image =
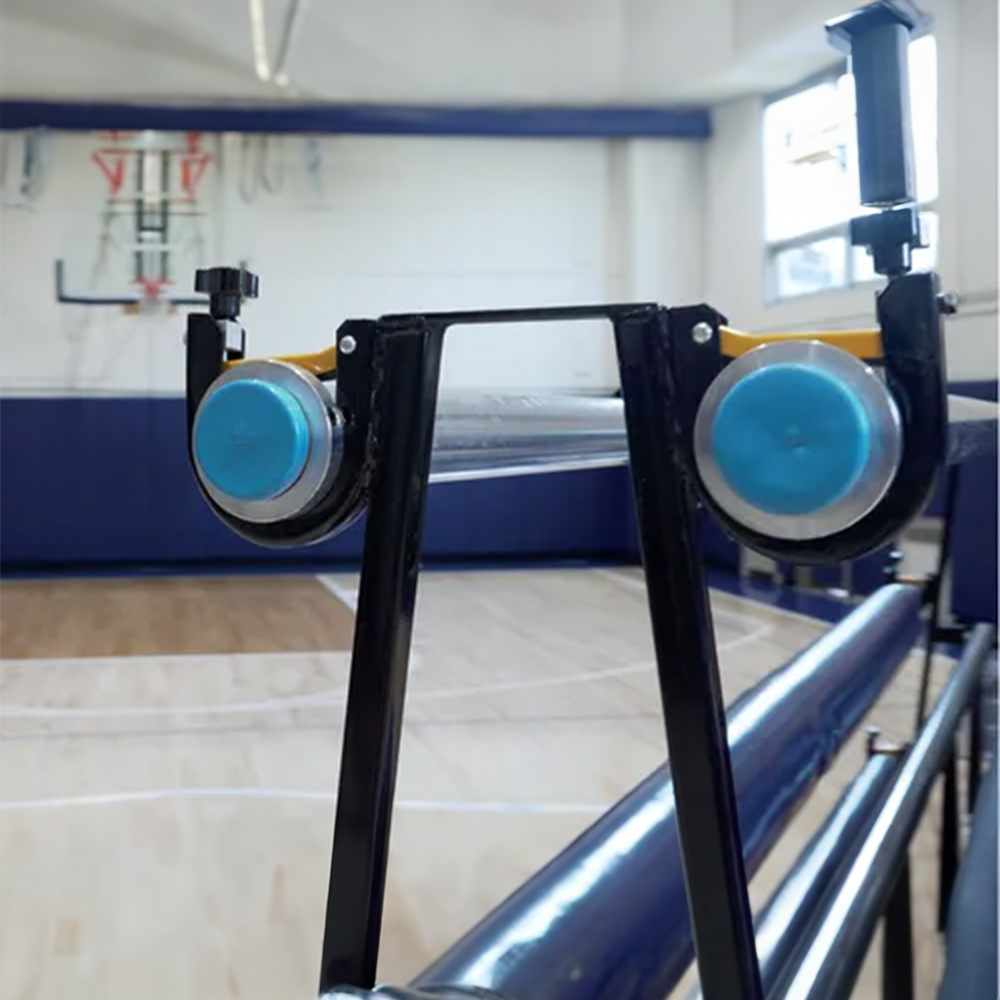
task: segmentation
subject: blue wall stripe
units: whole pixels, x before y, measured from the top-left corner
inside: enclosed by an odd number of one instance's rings
[[[142,566],[250,566],[270,562],[320,566],[360,559],[362,524],[320,545],[294,550],[264,550],[240,539],[215,518],[196,488],[187,457],[185,403],[180,397],[5,397],[0,402],[0,571]],[[638,548],[628,471],[616,469],[435,485],[430,490],[424,540],[424,553],[430,561],[494,560],[530,562],[550,559],[637,558]],[[953,611],[963,619],[997,620],[997,460],[994,454],[962,466],[954,542]],[[702,552],[709,563],[734,571],[738,565],[738,548],[704,512],[700,527]],[[884,552],[855,563],[855,585],[861,593],[881,583]],[[996,382],[960,386],[964,394],[996,398]]]
[[[212,514],[195,485],[187,456],[185,402],[180,398],[5,398],[0,401],[0,571],[56,566],[227,564],[291,559],[316,564],[357,560],[361,554],[362,524],[357,524],[325,543],[295,550],[267,550],[238,538]],[[629,525],[630,493],[626,468],[437,485],[430,490],[423,549],[430,559],[624,557],[634,554]]]
[[[998,460],[995,448],[992,453],[964,464],[959,471],[953,542],[952,610],[956,617],[968,621],[998,621]],[[999,399],[997,380],[953,383],[948,387],[951,392],[995,402]]]
[[[72,130],[123,130],[156,129],[170,131],[292,133],[578,138],[633,137],[702,139],[710,135],[710,115],[708,109],[643,106],[557,107],[440,107],[397,105],[302,104],[243,106],[177,106],[113,103],[84,103],[4,100],[0,102],[0,129],[50,128]]]

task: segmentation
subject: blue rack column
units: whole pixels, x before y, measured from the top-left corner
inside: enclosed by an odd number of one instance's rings
[[[382,341],[372,346],[376,360],[375,401],[381,418],[375,436],[361,579],[351,665],[320,977],[320,994],[341,986],[373,988],[376,974],[391,821],[434,426],[443,329],[421,320],[392,330],[380,326],[371,334]]]
[[[678,420],[680,383],[672,373],[671,315],[663,309],[615,319],[615,331],[640,539],[676,803],[678,827],[696,955],[704,1000],[763,1000],[747,886],[708,592],[697,540],[693,484],[685,463],[685,446]],[[674,310],[681,326],[711,309]]]

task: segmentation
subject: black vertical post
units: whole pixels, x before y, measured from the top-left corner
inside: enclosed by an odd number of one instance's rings
[[[897,276],[911,271],[911,248],[920,244],[919,219],[915,206],[916,190],[908,75],[908,48],[911,37],[930,21],[910,3],[887,2],[868,4],[826,25],[832,45],[849,54],[855,84],[860,192],[862,205],[883,208],[879,214],[851,220],[851,242],[870,247],[876,273]]]
[[[640,539],[675,796],[690,915],[704,1000],[761,1000],[762,994],[747,888],[708,593],[697,540],[692,487],[685,469],[666,310],[640,316],[618,317],[615,330]]]
[[[914,993],[911,892],[909,857],[906,853],[884,915],[882,962],[882,1000],[913,1000]]]
[[[375,463],[372,475],[346,714],[320,978],[320,993],[341,985],[372,988],[376,974],[392,810],[431,453],[443,332],[420,325],[410,329],[377,332],[375,401],[373,408]]]
[[[953,746],[944,766],[944,779],[942,801],[942,816],[939,859],[939,889],[938,930],[942,932],[947,928],[948,912],[953,887],[958,869],[959,841],[959,813],[956,754]]]
[[[906,24],[897,21],[881,24],[867,24],[852,36],[851,67],[855,82],[861,204],[886,206],[916,201],[915,175],[908,79],[908,49],[911,32]]]

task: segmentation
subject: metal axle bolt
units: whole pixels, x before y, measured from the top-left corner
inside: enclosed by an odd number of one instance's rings
[[[338,349],[339,353],[346,355],[352,354],[356,349],[357,343],[354,337],[350,335],[346,335],[341,340]]]
[[[714,334],[713,327],[708,323],[703,321],[695,324],[692,329],[692,337],[696,344],[705,344],[711,341]]]
[[[957,313],[960,302],[959,294],[955,291],[951,290],[944,293],[938,296],[939,307],[943,315],[953,315]]]

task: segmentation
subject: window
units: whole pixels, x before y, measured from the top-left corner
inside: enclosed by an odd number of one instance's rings
[[[767,104],[764,114],[765,216],[768,298],[772,300],[859,284],[876,278],[867,250],[849,245],[848,225],[851,218],[874,210],[860,206],[853,76],[837,71],[814,84]],[[929,35],[910,43],[909,78],[918,199],[927,247],[913,252],[915,268],[931,268],[937,264],[937,216],[933,209],[938,193],[937,152],[937,78],[935,38]]]

